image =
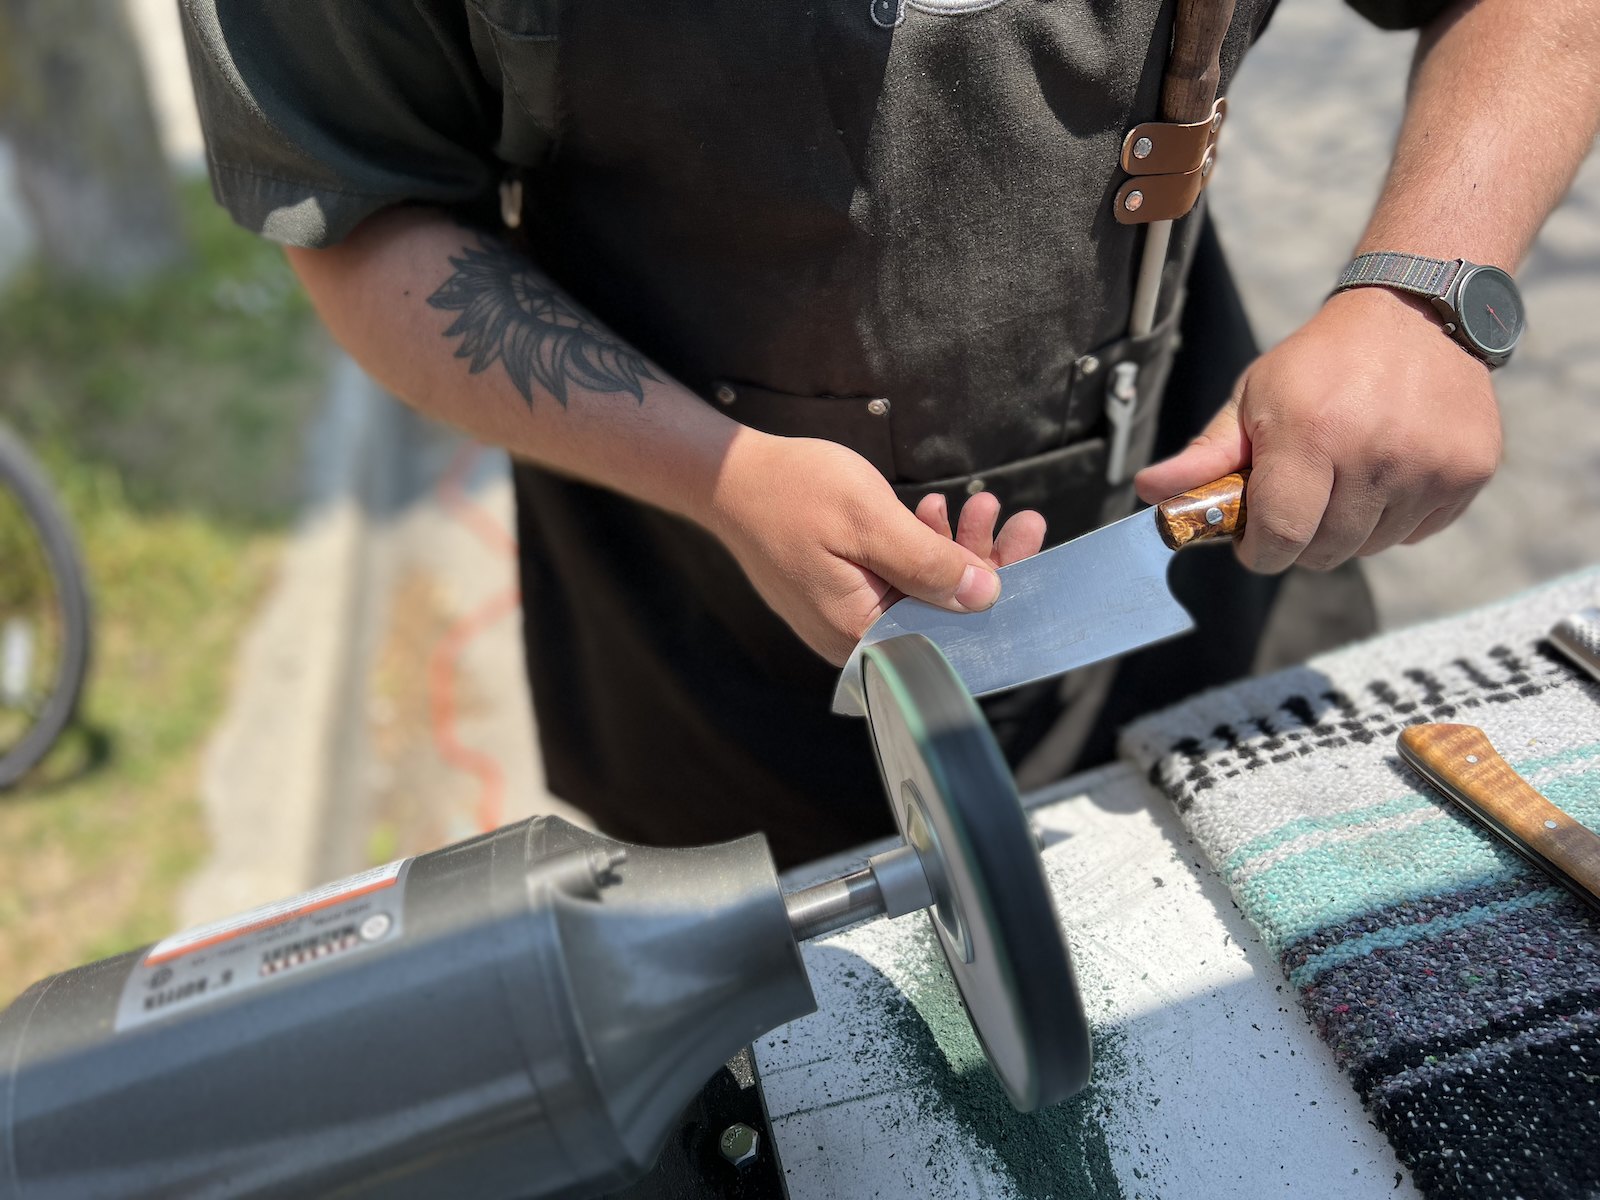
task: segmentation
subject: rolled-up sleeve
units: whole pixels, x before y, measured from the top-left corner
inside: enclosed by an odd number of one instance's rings
[[[1346,0],[1349,6],[1375,25],[1386,30],[1399,30],[1419,28],[1429,22],[1446,8],[1453,0]]]
[[[182,0],[185,34],[206,141],[208,166],[216,198],[242,226],[283,242],[314,249],[341,241],[366,215],[403,201],[466,203],[479,198],[496,183],[497,161],[491,148],[498,125],[500,98],[479,73],[462,7],[360,0],[313,3],[296,0]]]

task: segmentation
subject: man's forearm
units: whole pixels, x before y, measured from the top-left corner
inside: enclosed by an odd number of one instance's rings
[[[1309,322],[1251,364],[1223,409],[1184,452],[1139,473],[1139,495],[1151,502],[1252,463],[1249,525],[1237,553],[1253,569],[1276,572],[1295,562],[1318,569],[1428,536],[1453,522],[1494,473],[1501,449],[1500,421],[1486,364],[1444,334],[1438,314],[1424,298],[1376,286],[1333,294]],[[1461,0],[1423,31],[1390,175],[1358,251],[1393,251],[1514,268],[1588,152],[1600,117],[1600,67],[1593,50],[1600,32],[1600,0]]]
[[[1551,209],[1559,202],[1593,142],[1600,117],[1600,0],[1466,0],[1451,7],[1422,32],[1413,68],[1406,112],[1386,186],[1358,249],[1362,252],[1392,250],[1448,259],[1460,257],[1513,270]]]
[[[497,241],[464,229],[434,210],[398,208],[373,217],[340,246],[320,251],[290,249],[290,258],[332,334],[379,382],[417,408],[524,457],[700,521],[706,522],[719,471],[741,427],[695,397],[593,319],[523,257]]]
[[[1018,514],[991,540],[998,501],[981,495],[974,500],[988,521],[963,520],[954,540],[942,511],[910,514],[883,476],[858,454],[826,440],[772,437],[737,424],[675,382],[583,311],[527,259],[426,209],[394,209],[370,219],[339,247],[290,251],[290,258],[334,337],[379,381],[416,407],[516,454],[695,520],[720,538],[765,600],[818,652],[841,665],[865,629],[903,593],[958,612],[987,608],[1000,593],[996,567],[1038,550],[1044,527],[1037,513]]]

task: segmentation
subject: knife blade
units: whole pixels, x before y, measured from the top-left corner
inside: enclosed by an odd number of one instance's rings
[[[1519,776],[1494,749],[1483,729],[1466,725],[1426,724],[1407,727],[1398,736],[1397,745],[1402,758],[1431,784],[1530,863],[1553,878],[1596,912],[1600,912],[1600,836],[1557,807]]]
[[[920,633],[938,645],[974,698],[1043,679],[1188,632],[1194,620],[1172,595],[1165,572],[1175,552],[1196,541],[1235,536],[1244,530],[1247,517],[1245,495],[1249,470],[1225,477],[1044,552],[999,569],[1002,593],[994,605],[983,612],[956,614],[908,597],[891,606],[868,630],[843,667],[831,709],[841,715],[864,716],[860,660],[862,647],[902,634]]]

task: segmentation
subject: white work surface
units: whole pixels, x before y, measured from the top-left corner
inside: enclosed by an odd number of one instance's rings
[[[760,1038],[755,1048],[775,1137],[792,1200],[880,1197],[1016,1197],[1060,1200],[1121,1195],[1126,1200],[1288,1196],[1417,1197],[1409,1178],[1293,1000],[1290,986],[1190,842],[1170,804],[1127,766],[1118,764],[1070,779],[1025,800],[1046,847],[1043,856],[1094,1030],[1096,1066],[1089,1090],[1053,1109],[1021,1117],[1007,1107],[969,1030],[924,914],[869,921],[803,947],[820,1011]],[[886,843],[789,873],[788,890],[863,864]]]

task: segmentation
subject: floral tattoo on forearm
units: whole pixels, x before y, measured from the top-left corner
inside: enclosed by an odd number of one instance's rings
[[[656,380],[647,361],[567,299],[523,257],[504,244],[481,235],[482,249],[465,246],[460,257],[449,257],[455,272],[426,301],[437,309],[460,313],[442,336],[462,338],[454,357],[470,359],[469,374],[480,374],[498,360],[531,408],[535,383],[567,407],[570,385],[601,394],[627,393],[643,404],[645,382]]]

